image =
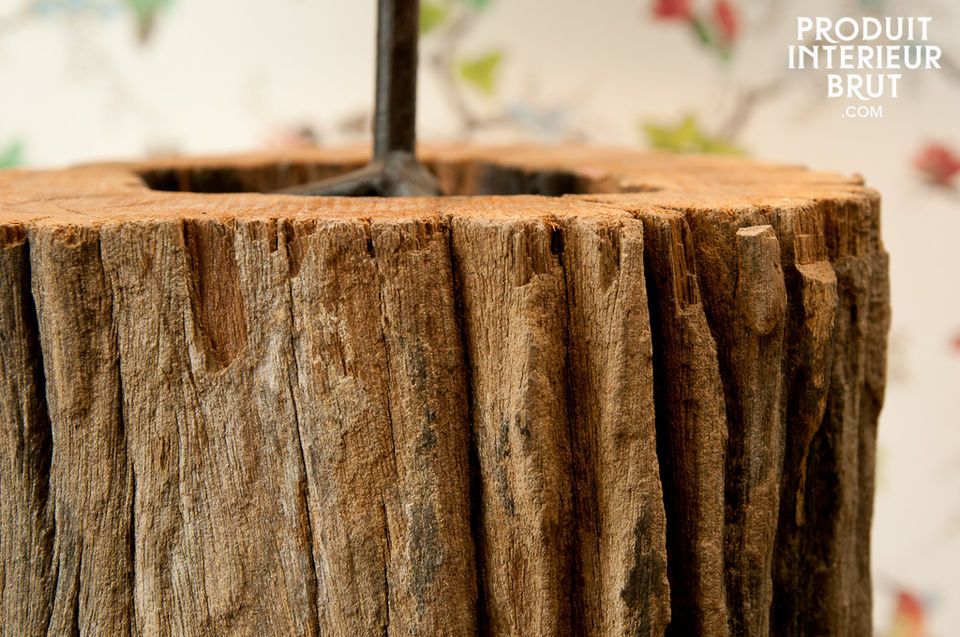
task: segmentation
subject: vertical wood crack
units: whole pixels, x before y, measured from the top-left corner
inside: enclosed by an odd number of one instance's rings
[[[288,374],[287,382],[294,419],[294,429],[297,439],[302,480],[300,494],[307,542],[309,565],[312,576],[311,596],[312,606],[310,614],[313,634],[321,635],[320,625],[318,593],[319,589],[319,577],[315,552],[313,525],[309,503],[311,482],[309,478],[303,443],[302,426],[296,388],[299,383],[300,371],[295,341],[296,329],[296,322],[292,287],[294,275],[286,276],[286,282],[290,357],[292,366],[288,373],[293,375],[292,379]],[[293,269],[294,265],[291,261],[291,243],[296,235],[291,220],[283,222],[283,242],[289,269]],[[299,270],[299,262],[295,266]]]
[[[486,604],[485,566],[483,556],[483,511],[482,482],[474,422],[475,416],[473,394],[474,394],[473,365],[471,359],[465,313],[462,274],[455,246],[452,216],[448,215],[444,220],[451,273],[455,316],[465,379],[467,422],[469,429],[468,463],[469,467],[470,529],[473,541],[476,578],[477,604],[476,613],[478,635],[487,635],[489,623]]]

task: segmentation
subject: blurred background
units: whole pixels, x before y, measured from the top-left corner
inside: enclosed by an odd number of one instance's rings
[[[689,152],[733,153],[862,175],[883,194],[885,243],[892,257],[893,320],[887,401],[880,425],[879,474],[873,544],[877,635],[884,637],[950,636],[960,634],[960,288],[960,123],[960,3],[944,0],[423,0],[419,126],[422,139],[555,143],[572,140]],[[0,0],[0,168],[57,166],[97,160],[175,153],[215,153],[307,144],[338,144],[368,140],[373,93],[375,1],[295,0]],[[904,73],[898,99],[882,99],[883,118],[844,118],[845,101],[828,98],[824,71],[787,71],[787,46],[796,43],[796,16],[931,16],[930,43],[943,47],[943,69]]]

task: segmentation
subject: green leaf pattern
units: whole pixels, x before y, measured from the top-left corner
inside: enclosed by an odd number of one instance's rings
[[[504,56],[502,51],[494,50],[478,56],[462,58],[458,63],[459,76],[464,82],[486,96],[491,96],[495,94],[501,65]]]
[[[444,24],[447,20],[450,14],[450,7],[448,3],[440,3],[427,0],[420,3],[419,28],[420,34],[423,36],[428,35]]]
[[[678,152],[691,152],[729,154],[742,154],[742,150],[730,142],[726,140],[706,134],[702,129],[696,117],[687,114],[679,123],[666,125],[649,122],[643,124],[642,129],[650,146],[657,149]]]
[[[3,146],[0,146],[0,169],[7,169],[16,167],[22,164],[23,160],[23,143],[17,139]]]

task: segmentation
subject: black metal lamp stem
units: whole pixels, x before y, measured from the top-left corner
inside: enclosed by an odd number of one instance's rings
[[[395,151],[414,153],[416,142],[416,114],[419,16],[419,0],[379,0],[377,41],[376,100],[374,124],[374,158],[385,159],[388,154]]]
[[[435,177],[416,160],[416,118],[419,17],[419,0],[378,0],[377,56],[373,159],[367,166],[347,174],[278,191],[285,194],[340,196],[433,196],[441,194]]]

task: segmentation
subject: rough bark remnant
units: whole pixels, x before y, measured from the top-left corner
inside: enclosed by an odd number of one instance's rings
[[[450,193],[483,196],[403,200],[307,198],[254,194],[341,172],[366,162],[358,151],[298,151],[295,155],[197,159],[0,174],[0,615],[4,634],[365,635],[870,635],[869,548],[876,424],[883,399],[886,336],[889,320],[887,259],[879,236],[879,198],[855,179],[728,158],[682,157],[597,149],[437,148],[423,157]]]

